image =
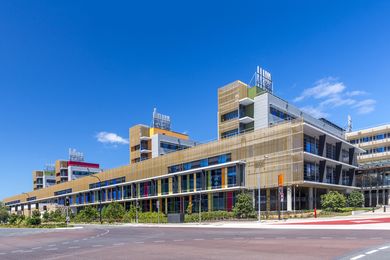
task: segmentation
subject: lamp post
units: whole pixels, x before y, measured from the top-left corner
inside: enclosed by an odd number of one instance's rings
[[[270,158],[266,155],[265,155],[261,161],[259,162],[258,166],[259,170],[258,175],[258,222],[261,223],[261,194],[260,177],[260,165],[263,165],[264,167],[266,159]]]
[[[29,201],[28,200],[30,196],[28,196],[30,195],[26,192],[21,193],[27,196],[26,201],[27,202],[29,202],[27,204],[29,212],[29,217],[31,217],[31,205]],[[24,214],[24,209],[23,211],[23,216]]]
[[[98,179],[99,181],[99,194],[100,192],[99,201],[99,214],[100,224],[102,224],[102,184],[101,180],[98,176],[94,175],[88,175],[90,176]]]

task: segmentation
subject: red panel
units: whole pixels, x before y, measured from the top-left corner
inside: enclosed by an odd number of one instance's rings
[[[72,161],[68,161],[68,166],[75,166],[84,167],[95,168],[99,168],[99,164],[92,163],[80,162]]]
[[[233,203],[233,192],[227,192],[227,211],[232,211]]]

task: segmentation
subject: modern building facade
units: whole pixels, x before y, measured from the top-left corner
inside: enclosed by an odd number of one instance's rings
[[[151,128],[145,125],[138,125],[134,126],[129,129],[130,143],[129,141],[130,149],[130,163],[135,163],[167,154],[173,152],[195,146],[197,143],[189,139],[187,134],[175,132],[171,130],[170,116],[159,114],[155,109],[153,113],[153,123]]]
[[[49,187],[56,184],[56,178],[54,170],[43,170],[39,171],[33,171],[32,175],[33,177],[33,190],[36,190]]]
[[[365,151],[358,155],[358,163],[360,168],[357,172],[356,181],[356,185],[364,191],[365,197],[365,206],[389,205],[390,185],[390,125],[386,125],[384,125],[352,132],[346,134],[347,139],[353,144],[363,149]]]
[[[40,190],[7,198],[5,202],[12,212],[19,212],[28,204],[40,209],[45,205],[63,205],[66,197],[70,198],[71,208],[76,211],[87,205],[107,204],[116,201],[122,203],[128,209],[131,204],[140,206],[143,211],[158,211],[169,213],[225,210],[232,210],[238,193],[244,191],[252,192],[254,203],[258,205],[258,188],[260,187],[260,204],[263,211],[275,211],[281,206],[281,210],[290,210],[312,209],[320,206],[320,196],[332,189],[347,193],[355,189],[355,172],[357,168],[357,154],[364,151],[344,139],[342,130],[328,122],[319,120],[313,122],[303,116],[298,116],[288,104],[276,105],[275,96],[269,92],[269,88],[249,87],[238,80],[218,90],[218,125],[219,137],[217,141],[192,146],[185,149],[177,149],[162,156],[160,151],[153,156],[153,139],[156,134],[163,138],[174,138],[180,140],[180,144],[184,144],[185,136],[164,129],[139,125],[130,129],[130,164]],[[288,113],[289,117],[279,114],[284,120],[270,121],[274,115],[269,112],[272,104],[283,112]],[[284,175],[283,188],[278,188],[278,175]],[[141,150],[148,150],[146,156],[141,161]],[[258,116],[267,110],[265,119]],[[271,101],[262,102],[265,96]],[[230,115],[231,112],[239,114]]]

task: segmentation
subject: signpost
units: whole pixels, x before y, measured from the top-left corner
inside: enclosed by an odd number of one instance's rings
[[[284,176],[282,173],[278,175],[278,194],[279,192],[278,201],[278,219],[281,220],[281,206],[283,205],[284,199],[283,187],[284,185]]]

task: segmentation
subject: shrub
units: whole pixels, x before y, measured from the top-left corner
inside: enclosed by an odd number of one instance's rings
[[[343,208],[346,206],[346,197],[342,194],[336,191],[330,191],[330,192],[321,196],[321,203],[322,207],[328,210],[330,210],[338,212]]]
[[[75,216],[75,221],[82,222],[86,223],[91,222],[97,221],[99,218],[99,213],[97,209],[95,207],[91,206],[87,206],[82,210]]]
[[[51,222],[65,222],[66,218],[65,214],[62,213],[61,209],[56,209],[55,211],[51,211],[49,214],[49,216],[48,220]]]
[[[210,212],[202,212],[201,215],[201,221],[207,221],[224,220],[233,219],[235,216],[234,212],[220,211],[214,211]],[[191,214],[187,214],[185,217],[185,221],[186,223],[190,223],[199,222],[199,213],[195,213]]]
[[[255,214],[253,207],[252,196],[248,193],[242,193],[238,195],[237,198],[235,205],[233,208],[234,215],[238,218],[251,218],[256,215]]]
[[[357,208],[362,206],[364,202],[364,198],[363,194],[359,191],[352,191],[349,195],[347,201],[349,207]]]
[[[125,213],[123,220],[124,222],[131,223],[136,221],[136,207],[132,205],[131,204],[129,211]]]
[[[42,217],[44,221],[44,222],[48,222],[50,215],[48,211],[45,211],[42,216]]]
[[[116,202],[114,202],[103,208],[102,213],[103,218],[109,222],[110,223],[116,222],[120,222],[122,221],[125,214],[125,210],[123,206],[120,204]]]
[[[1,201],[0,204],[0,223],[7,223],[9,219],[10,215],[7,209]]]

